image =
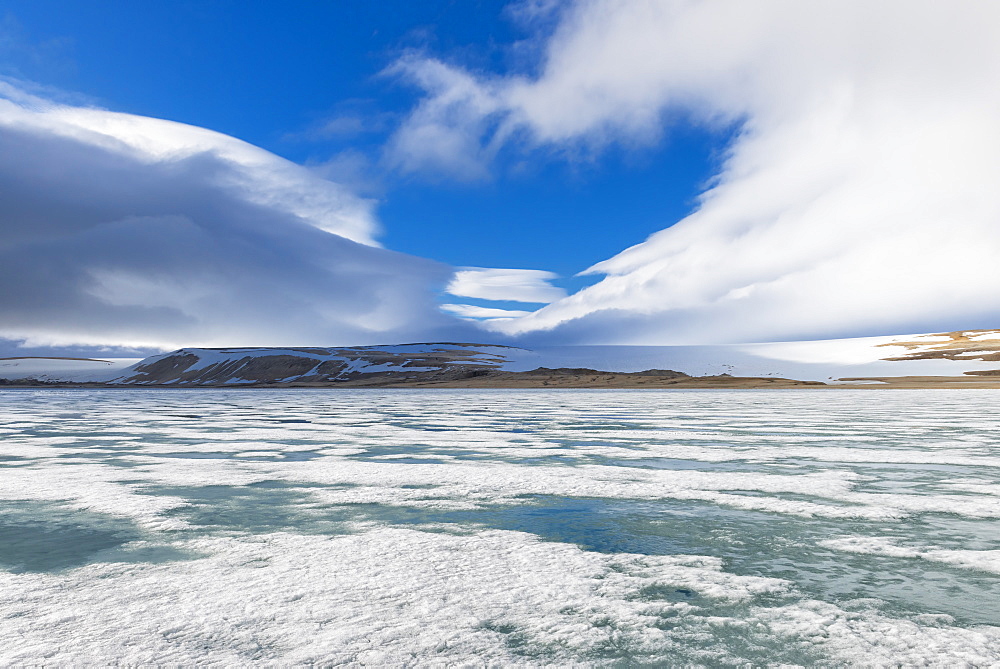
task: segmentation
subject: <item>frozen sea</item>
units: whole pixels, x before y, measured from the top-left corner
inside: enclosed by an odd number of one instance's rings
[[[186,664],[508,665],[979,664],[1000,664],[1000,390],[581,391],[505,390],[0,390],[0,664]]]

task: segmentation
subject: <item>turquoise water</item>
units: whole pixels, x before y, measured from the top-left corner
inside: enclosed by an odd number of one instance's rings
[[[472,664],[698,665],[891,663],[984,664],[1000,661],[1000,423],[996,391],[746,391],[62,390],[0,390],[0,663],[91,663]]]

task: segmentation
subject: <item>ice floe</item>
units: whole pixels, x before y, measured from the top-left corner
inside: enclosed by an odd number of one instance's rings
[[[980,604],[1000,595],[999,497],[991,484],[1000,461],[994,392],[986,391],[893,393],[873,405],[867,391],[665,392],[428,391],[58,390],[0,390],[0,664],[205,664],[605,665],[617,662],[711,665],[762,664],[991,664],[1000,654],[1000,616]]]

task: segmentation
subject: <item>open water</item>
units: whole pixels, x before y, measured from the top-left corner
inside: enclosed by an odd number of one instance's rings
[[[779,391],[89,390],[0,390],[0,664],[164,664],[549,665],[996,664],[1000,658],[1000,391],[787,390]]]

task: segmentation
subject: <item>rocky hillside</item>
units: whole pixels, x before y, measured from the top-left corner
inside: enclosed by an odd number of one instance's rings
[[[360,387],[604,388],[649,387],[780,387],[818,383],[777,378],[758,379],[734,377],[727,374],[695,377],[674,370],[608,371],[586,368],[539,368],[513,372],[504,368],[517,365],[518,353],[528,353],[523,349],[462,343],[439,343],[345,348],[289,348],[184,349],[145,360],[109,383],[117,385],[169,386]]]
[[[563,346],[528,348],[455,342],[353,347],[228,348],[186,348],[140,360],[0,358],[0,378],[9,380],[5,385],[54,384],[189,387],[247,386],[289,387],[411,386],[488,387],[776,387],[808,383],[925,386],[1000,387],[1000,330],[972,330],[957,332],[814,341],[692,346]]]
[[[508,360],[503,354],[508,347],[455,343],[438,343],[336,348],[270,348],[184,349],[146,359],[128,370],[126,374],[108,381],[115,384],[208,386],[227,385],[361,385],[421,381],[447,381],[473,377],[496,371]]]

